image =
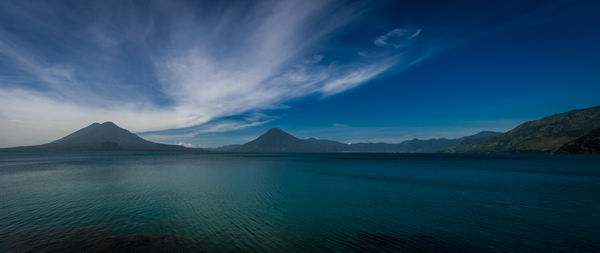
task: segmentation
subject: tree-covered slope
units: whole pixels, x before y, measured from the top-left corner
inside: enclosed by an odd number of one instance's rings
[[[563,154],[600,154],[600,128],[593,130],[587,134],[563,145],[556,153]]]

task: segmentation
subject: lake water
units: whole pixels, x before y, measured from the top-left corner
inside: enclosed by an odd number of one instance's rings
[[[600,252],[600,156],[514,155],[480,155],[476,156],[385,154],[216,154],[191,153],[0,153],[0,252],[46,251],[158,251],[193,252],[197,251],[296,252],[414,251],[455,252],[514,251],[527,252]]]

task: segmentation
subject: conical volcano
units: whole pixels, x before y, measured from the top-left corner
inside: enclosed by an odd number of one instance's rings
[[[115,124],[111,122],[106,122],[102,123],[94,123],[62,138],[47,144],[32,146],[17,147],[4,149],[10,151],[183,151],[188,149],[182,146],[155,143],[144,139],[136,135],[125,129],[119,127]]]

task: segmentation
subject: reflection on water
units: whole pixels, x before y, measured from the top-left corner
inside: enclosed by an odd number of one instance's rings
[[[505,251],[536,252],[595,252],[600,241],[600,202],[600,158],[592,156],[488,156],[361,154],[180,154],[158,153],[34,153],[28,154],[0,154],[0,251],[7,252],[319,252],[327,251],[358,252],[492,252]]]

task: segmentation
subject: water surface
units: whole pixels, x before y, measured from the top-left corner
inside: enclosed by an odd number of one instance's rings
[[[598,252],[600,238],[600,156],[517,155],[476,155],[337,154],[87,153],[0,153],[0,252],[42,251],[177,251],[321,252],[326,251],[431,251],[462,252],[507,251],[534,252]]]

